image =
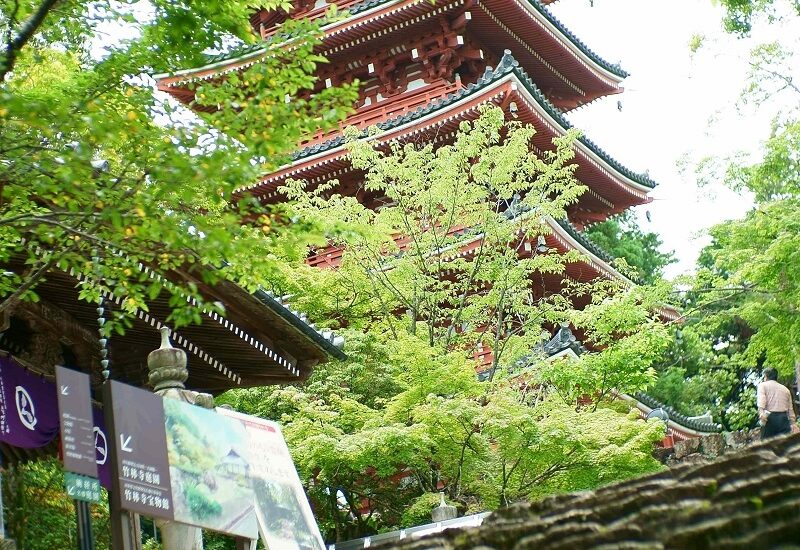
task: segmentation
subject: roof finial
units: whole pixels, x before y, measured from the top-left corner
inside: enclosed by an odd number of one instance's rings
[[[159,330],[161,334],[161,346],[148,355],[147,362],[149,373],[148,379],[154,390],[157,391],[172,388],[185,389],[184,383],[188,379],[187,360],[186,353],[181,349],[172,347],[169,339],[170,329],[163,325]]]

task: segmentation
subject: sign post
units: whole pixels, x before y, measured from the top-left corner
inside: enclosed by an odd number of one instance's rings
[[[160,396],[119,382],[109,380],[104,384],[103,396],[106,427],[108,434],[108,455],[111,468],[111,490],[109,499],[111,518],[112,549],[117,550],[137,550],[140,546],[139,531],[135,513],[171,520],[173,507],[166,446],[163,400]]]
[[[56,379],[60,429],[65,476],[65,488],[69,497],[73,499],[75,505],[79,550],[95,550],[89,506],[90,502],[99,503],[100,496],[92,410],[90,398],[90,380],[87,374],[56,365]]]
[[[117,480],[119,487],[114,496],[123,509],[140,514],[169,520],[173,520],[173,503],[166,443],[163,398],[150,392],[112,380],[108,384],[112,400],[106,402],[113,414],[113,419],[108,428],[116,454],[111,464],[112,478]]]
[[[107,381],[103,387],[112,482],[111,500],[113,550],[137,550],[137,530],[129,520],[130,514],[142,514],[170,522],[168,526],[207,529],[238,537],[237,548],[247,547],[260,533],[268,548],[303,548],[323,550],[325,546],[278,424],[230,411],[206,409],[177,399],[166,398],[116,381]],[[187,529],[182,539],[176,536],[177,531],[168,531],[169,536],[162,531],[167,549],[196,547]]]

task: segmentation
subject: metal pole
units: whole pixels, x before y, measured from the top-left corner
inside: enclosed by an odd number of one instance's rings
[[[95,550],[95,543],[92,528],[89,504],[86,502],[75,500],[74,503],[76,511],[77,534],[78,550]]]

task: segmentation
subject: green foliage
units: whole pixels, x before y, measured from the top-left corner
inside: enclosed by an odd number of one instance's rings
[[[670,332],[659,316],[659,308],[668,301],[669,286],[663,283],[653,287],[635,287],[623,292],[610,287],[613,293],[609,294],[599,292],[592,296],[592,303],[580,311],[575,313],[574,322],[577,327],[584,330],[587,341],[603,351],[595,353],[585,353],[575,362],[563,360],[545,363],[540,374],[543,380],[554,384],[560,395],[566,396],[567,402],[574,402],[582,395],[595,396],[597,402],[614,390],[626,393],[634,393],[651,384],[656,376],[652,366],[662,355],[670,340]]]
[[[364,311],[355,307],[356,296],[369,297],[373,312],[360,323],[378,322],[395,335],[404,330],[424,333],[430,347],[476,349],[483,345],[494,350],[495,367],[528,351],[537,340],[544,324],[559,320],[568,304],[559,293],[532,300],[530,285],[532,276],[563,273],[565,264],[576,257],[551,251],[527,257],[519,253],[524,242],[550,231],[546,219],[565,217],[565,208],[576,201],[586,189],[573,178],[573,132],[555,141],[553,150],[538,156],[531,151],[532,127],[506,122],[501,109],[487,109],[475,123],[463,123],[454,144],[434,149],[432,145],[392,145],[390,152],[382,152],[350,133],[350,159],[354,167],[365,171],[365,189],[388,203],[377,212],[361,205],[355,198],[335,194],[336,181],[311,189],[301,181],[289,182],[284,191],[295,202],[295,212],[307,220],[328,220],[327,234],[331,243],[345,247],[341,267],[323,281],[327,288],[334,279],[342,283],[334,288],[352,294],[351,311],[330,311],[335,318]],[[472,258],[446,252],[477,242]],[[408,312],[404,317],[393,315],[398,309]],[[404,236],[402,249],[395,239]],[[474,288],[485,285],[485,291],[475,292]]]
[[[424,493],[415,499],[404,511],[400,523],[399,527],[411,527],[431,522],[431,516],[433,509],[440,505],[440,493]],[[454,505],[454,503],[445,499],[445,502],[449,505]]]
[[[168,295],[175,326],[200,320],[198,309],[189,298],[199,298],[198,284],[173,275],[178,270],[211,285],[225,276],[250,287],[269,279],[283,260],[297,260],[306,243],[318,239],[311,224],[291,224],[280,209],[264,209],[250,199],[231,204],[234,191],[279,164],[304,136],[335,125],[354,98],[353,88],[334,89],[286,103],[285,94],[299,96],[314,85],[314,71],[321,58],[312,52],[320,37],[316,26],[305,21],[286,25],[292,47],[270,49],[248,70],[196,88],[198,106],[220,107],[194,121],[152,93],[147,72],[174,69],[200,64],[205,50],[234,40],[256,41],[247,24],[249,3],[208,0],[197,2],[152,2],[148,11],[142,3],[71,3],[54,8],[54,2],[0,2],[2,35],[12,37],[0,52],[0,239],[0,262],[14,273],[0,278],[0,310],[19,300],[36,300],[36,286],[52,270],[72,271],[81,280],[80,298],[94,302],[106,291],[124,299],[105,327],[108,332],[125,329],[125,319],[161,293]],[[131,40],[105,41],[102,53],[92,46],[98,26],[111,26],[137,19]],[[265,8],[281,4],[267,1]]]
[[[680,412],[689,416],[697,416],[708,412],[728,430],[750,429],[756,423],[756,410],[754,404],[754,383],[757,378],[755,364],[748,359],[745,352],[749,338],[747,330],[742,332],[742,327],[735,323],[714,323],[727,316],[727,309],[722,309],[718,313],[701,318],[692,318],[681,327],[662,361],[656,364],[659,375],[657,381],[647,392],[661,401],[669,404]]]
[[[603,407],[577,415],[569,408],[559,405],[545,409],[547,414],[542,419],[542,432],[551,437],[567,437],[566,444],[561,447],[561,452],[564,456],[561,463],[555,462],[558,469],[549,477],[544,477],[533,488],[531,496],[543,496],[554,493],[591,489],[617,481],[651,473],[662,468],[661,464],[652,457],[653,445],[664,436],[664,425],[658,422],[644,423],[640,421],[635,410],[626,415],[607,407]],[[544,452],[540,457],[541,467],[553,468],[553,463]]]
[[[701,48],[706,39],[704,35],[700,34],[694,34],[690,39],[688,46],[689,46],[689,51],[693,54],[697,53]]]
[[[185,489],[185,496],[189,507],[195,517],[202,519],[215,516],[220,514],[222,510],[221,505],[215,500],[206,486],[202,484],[187,486]]]
[[[280,421],[325,538],[339,541],[428,520],[434,495],[441,489],[462,511],[479,512],[535,495],[594,486],[660,467],[649,453],[661,431],[604,405],[615,385],[628,392],[644,388],[654,378],[650,366],[670,336],[655,314],[667,299],[667,287],[630,288],[624,281],[568,282],[562,291],[534,295],[531,289],[545,276],[561,277],[567,264],[581,257],[550,250],[524,255],[524,243],[550,231],[547,219],[560,219],[585,189],[573,179],[573,133],[555,142],[552,150],[537,157],[530,149],[533,128],[505,121],[501,109],[486,109],[474,123],[464,123],[451,146],[392,145],[387,152],[350,136],[350,162],[365,173],[365,189],[385,202],[381,210],[369,210],[354,198],[337,194],[336,181],[313,188],[302,182],[290,182],[285,189],[298,220],[321,220],[328,242],[344,248],[341,266],[335,270],[293,268],[274,282],[276,292],[296,294],[302,307],[334,322],[348,341],[348,361],[318,366],[305,386],[231,391],[219,400],[237,409]],[[568,318],[600,349],[574,362],[546,363],[530,352],[539,344],[542,331]],[[483,346],[494,350],[493,381],[482,383],[476,377],[473,352]],[[574,310],[572,299],[591,302],[584,313]],[[453,253],[476,242],[472,257]],[[588,396],[592,406],[576,409],[576,400]]]
[[[779,128],[766,144],[764,160],[745,166],[739,166],[730,171],[736,175],[735,184],[751,191],[756,195],[756,207],[742,219],[725,222],[710,230],[716,245],[708,252],[715,271],[708,274],[711,287],[727,289],[703,301],[727,299],[730,307],[727,314],[738,316],[751,330],[758,331],[750,338],[746,356],[753,364],[763,358],[785,375],[792,374],[797,351],[795,343],[800,335],[800,329],[795,312],[800,302],[800,287],[794,274],[800,258],[797,251],[800,244],[800,218],[798,212],[800,197],[797,174],[797,148],[800,143],[800,123],[794,122]]]
[[[57,459],[50,458],[24,464],[8,465],[3,474],[3,493],[5,526],[8,537],[15,540],[20,550],[51,550],[55,548],[72,548],[76,546],[75,508],[72,500],[68,498],[64,490],[64,478],[61,466]],[[90,505],[97,550],[105,550],[110,549],[108,508],[104,490],[101,503]]]
[[[652,283],[662,275],[664,267],[676,261],[673,252],[665,253],[658,250],[662,243],[657,234],[650,232],[644,232],[637,223],[631,210],[601,223],[593,225],[586,230],[586,235],[601,248],[616,258],[624,258],[628,265],[635,269],[637,275],[644,283]]]
[[[755,19],[760,16],[764,16],[770,20],[777,16],[778,7],[783,3],[775,0],[721,0],[721,4],[726,9],[726,14],[723,20],[724,27],[727,32],[743,35],[747,35],[751,30]],[[800,15],[800,3],[793,0],[785,4],[792,6],[795,11]]]
[[[786,106],[773,121],[772,132],[757,155],[734,154],[722,159],[706,159],[696,168],[700,184],[721,180],[735,191],[752,195],[755,205],[743,218],[720,223],[709,231],[713,242],[701,252],[696,276],[686,283],[684,298],[686,323],[658,368],[661,374],[651,393],[687,414],[696,415],[708,411],[728,429],[750,428],[756,424],[755,387],[762,366],[769,365],[779,368],[782,382],[792,384],[796,376],[798,324],[795,316],[800,300],[794,274],[798,264],[797,249],[800,237],[797,213],[800,185],[798,158],[800,132],[796,106],[800,91],[794,79],[797,53],[792,51],[789,40],[777,40],[755,46],[749,60],[749,79],[740,101],[761,110],[780,94]],[[766,15],[768,21],[780,13],[780,3],[769,1],[751,1],[723,2],[728,11],[728,22],[739,31],[748,31],[757,16]]]
[[[326,539],[341,540],[429,521],[431,508],[438,503],[437,491],[444,490],[450,502],[471,513],[492,509],[523,498],[595,486],[660,468],[659,463],[649,455],[653,445],[664,433],[659,424],[647,424],[603,405],[578,410],[546,392],[541,385],[502,381],[483,383],[476,379],[472,362],[459,353],[436,352],[422,337],[402,333],[398,340],[387,332],[369,331],[363,339],[371,344],[349,351],[349,360],[340,368],[347,376],[333,376],[339,369],[324,366],[317,370],[304,388],[265,388],[231,391],[222,399],[241,410],[281,421],[293,456]],[[385,367],[378,375],[372,368],[371,351],[378,349]],[[350,392],[350,388],[364,388],[374,381],[380,393]]]

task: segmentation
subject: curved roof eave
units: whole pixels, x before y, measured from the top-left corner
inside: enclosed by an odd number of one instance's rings
[[[669,415],[669,427],[673,429],[678,429],[690,435],[707,435],[711,433],[720,433],[723,429],[722,424],[698,421],[680,413],[670,406],[662,403],[653,397],[643,392],[637,392],[634,396],[618,393],[617,396],[622,400],[636,403],[638,408],[644,412],[648,413],[654,409],[661,408],[667,411]]]
[[[340,360],[346,360],[347,356],[341,348],[336,345],[339,337],[332,331],[319,330],[305,319],[303,315],[296,311],[290,309],[287,304],[277,297],[266,290],[258,289],[252,294],[259,302],[273,311],[288,322],[291,326],[303,334],[306,338],[325,351],[328,355]]]
[[[622,274],[611,265],[614,258],[595,244],[584,235],[580,234],[568,221],[560,221],[548,217],[547,221],[556,236],[568,246],[586,256],[594,268],[603,273],[631,285],[637,284],[634,281]]]
[[[505,78],[513,78],[526,89],[527,95],[533,99],[538,111],[549,118],[551,122],[565,132],[574,127],[547,99],[520,67],[511,54],[507,51],[495,69],[488,68],[482,77],[476,82],[446,97],[393,118],[377,124],[378,128],[384,131],[400,131],[409,126],[416,125],[435,116],[442,109],[458,103],[501,83]],[[644,194],[655,187],[656,183],[646,175],[636,173],[621,164],[585,136],[580,136],[578,140],[578,147],[591,158],[606,166],[617,175],[620,181]],[[345,141],[342,134],[328,140],[304,148],[292,154],[292,163],[284,166],[283,170],[322,155],[344,149]],[[267,180],[262,180],[239,190],[246,191],[264,184]],[[362,137],[368,138],[367,131],[362,131]]]
[[[538,0],[515,0],[527,12],[554,35],[563,37],[563,42],[571,52],[585,64],[612,81],[618,83],[628,76],[627,72],[618,65],[608,62],[593,51],[565,26]],[[256,59],[265,54],[268,48],[275,44],[246,45],[208,58],[208,63],[197,67],[152,75],[155,80],[185,76],[221,68]],[[367,0],[350,8],[346,19],[325,25],[322,29],[326,35],[345,31],[355,18],[362,18],[371,11],[377,11],[402,2],[402,0]]]
[[[559,20],[538,0],[516,0],[524,8],[553,32],[566,38],[568,43],[572,45],[572,51],[587,64],[593,67],[610,79],[620,82],[630,74],[617,64],[613,64],[604,59],[592,50],[574,34]]]

